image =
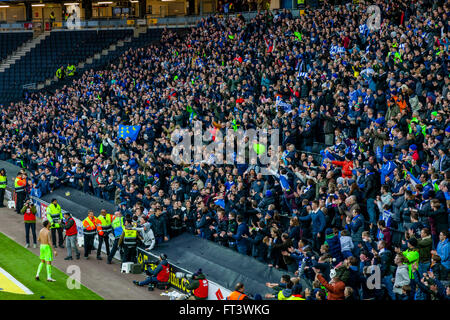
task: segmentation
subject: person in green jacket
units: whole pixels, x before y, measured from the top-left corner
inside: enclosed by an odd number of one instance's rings
[[[418,272],[422,275],[428,271],[430,267],[431,261],[432,239],[430,231],[428,228],[422,228],[420,234],[421,238],[417,239],[417,247],[419,254]],[[409,231],[411,235],[411,239],[414,238],[414,231]]]
[[[201,269],[199,269],[194,275],[193,273],[193,277],[189,282],[189,283],[186,287],[186,289],[191,291],[191,296],[190,294],[188,300],[207,300],[208,298],[208,280],[207,282],[206,277],[203,273]]]
[[[60,206],[57,202],[57,199],[52,199],[52,200],[48,207],[47,206],[46,215],[47,219],[51,225],[50,228],[52,237],[53,245],[55,248],[56,246],[56,231],[58,234],[58,244],[60,248],[64,248],[63,241],[63,237],[62,228],[61,224],[63,219],[62,211]]]
[[[408,248],[407,250],[403,252],[403,254],[407,260],[408,270],[410,279],[414,279],[414,275],[412,270],[412,266],[413,264],[418,265],[419,257],[419,253],[417,249],[417,244],[418,242],[416,238],[410,238],[408,241]]]

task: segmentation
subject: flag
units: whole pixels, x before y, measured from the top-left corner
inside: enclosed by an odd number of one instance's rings
[[[282,100],[280,96],[277,96],[276,99],[276,107],[280,106],[283,107],[284,111],[285,112],[287,113],[292,111],[292,109],[291,104],[286,103],[283,101]],[[278,108],[277,109],[278,111]]]
[[[225,203],[224,199],[219,199],[217,200],[213,203],[223,208],[224,210],[225,208]]]
[[[280,175],[280,184],[283,190],[284,191],[285,191],[289,192],[290,190],[290,186],[288,180],[284,175]]]
[[[140,125],[130,126],[119,125],[118,138],[121,138],[126,139],[127,137],[131,139],[129,140],[135,141],[137,138],[141,127]]]
[[[103,143],[100,144],[99,152],[100,154],[103,153]]]

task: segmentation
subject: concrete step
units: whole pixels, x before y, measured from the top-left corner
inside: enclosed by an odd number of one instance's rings
[[[28,41],[22,45],[14,52],[8,57],[0,64],[0,72],[3,72],[9,68],[34,48],[35,48],[37,44],[38,44],[47,37],[51,33],[48,31],[45,32],[32,39]]]

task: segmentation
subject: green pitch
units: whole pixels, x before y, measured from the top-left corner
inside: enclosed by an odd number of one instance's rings
[[[34,293],[31,295],[26,295],[3,292],[0,291],[0,300],[102,300],[104,299],[81,284],[80,289],[68,289],[66,283],[68,276],[58,269],[52,266],[52,277],[57,282],[50,283],[46,281],[46,274],[45,265],[42,271],[40,281],[35,280],[37,269],[40,262],[39,257],[34,254],[1,233],[0,234],[0,267],[4,269],[25,286]]]

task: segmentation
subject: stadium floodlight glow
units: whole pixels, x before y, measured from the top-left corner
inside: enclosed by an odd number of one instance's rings
[[[136,0],[130,0],[131,3],[137,3],[140,1]]]
[[[98,2],[97,5],[110,4],[114,3],[111,1],[106,1],[104,2]]]
[[[0,5],[0,8],[7,8],[11,6],[8,5]]]
[[[43,7],[46,5],[44,4],[32,4],[32,7]]]
[[[64,3],[65,6],[78,5],[80,4],[78,3]]]

